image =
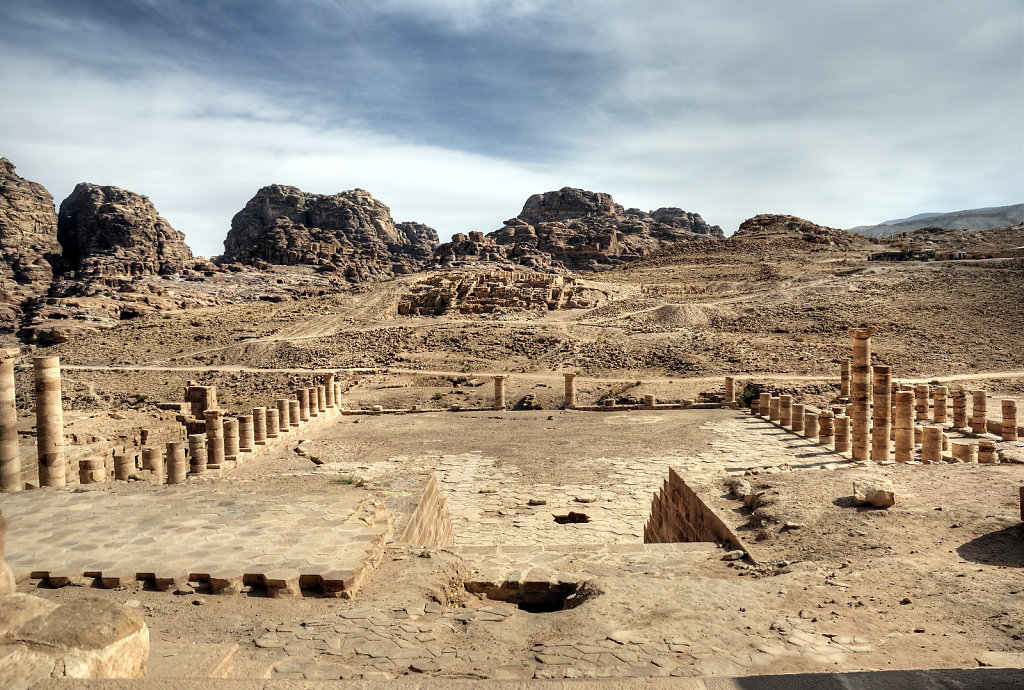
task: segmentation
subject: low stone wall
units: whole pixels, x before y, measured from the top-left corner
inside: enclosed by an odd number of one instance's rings
[[[422,546],[432,545],[437,546],[452,546],[454,542],[454,533],[446,500],[438,489],[436,474],[433,474],[427,484],[420,501],[398,543]]]
[[[696,493],[670,468],[668,477],[659,493],[653,497],[651,515],[644,528],[644,543],[696,542],[727,542],[735,548],[740,549],[750,554],[747,548],[720,517],[698,497]]]

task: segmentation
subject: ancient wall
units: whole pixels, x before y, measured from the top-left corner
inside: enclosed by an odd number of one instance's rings
[[[661,490],[653,499],[651,515],[644,528],[644,543],[695,542],[729,542],[735,548],[746,550],[739,539],[716,513],[702,501],[692,489],[670,467],[669,476]]]
[[[433,545],[440,546],[452,546],[454,542],[454,533],[446,500],[438,489],[436,474],[433,474],[427,484],[420,501],[400,539],[399,543],[421,546]]]

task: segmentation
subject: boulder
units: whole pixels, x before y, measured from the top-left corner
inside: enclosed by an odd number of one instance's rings
[[[892,484],[889,480],[877,478],[867,478],[854,481],[854,505],[869,505],[881,508],[887,508],[895,504],[894,489]]]

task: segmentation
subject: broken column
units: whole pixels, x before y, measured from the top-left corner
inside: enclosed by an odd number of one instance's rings
[[[873,386],[874,398],[871,437],[871,459],[877,463],[889,461],[891,430],[891,376],[892,370],[891,366],[878,365],[873,368]]]
[[[849,398],[851,394],[851,358],[845,358],[840,361],[841,366],[840,379],[840,397],[845,398]]]
[[[780,426],[787,427],[791,426],[792,422],[792,395],[781,395],[779,398],[779,420]]]
[[[779,396],[771,396],[769,402],[769,421],[777,422],[780,417],[781,400]]]
[[[928,406],[929,384],[918,384],[914,387],[915,397],[915,416],[917,421],[927,421],[929,416],[928,412],[929,404]]]
[[[278,438],[280,433],[280,413],[278,408],[267,408],[266,413],[266,427],[265,436],[268,441]]]
[[[184,482],[186,478],[188,466],[186,460],[184,445],[182,441],[174,441],[166,443],[166,452],[167,484],[176,484]]]
[[[978,463],[992,464],[997,463],[998,460],[995,441],[981,439],[978,444],[977,459]]]
[[[16,348],[1,348],[0,353],[0,492],[15,492],[20,491],[24,488],[18,444],[16,398],[14,371],[14,363],[20,351]]]
[[[114,472],[115,480],[122,481],[128,481],[129,476],[135,469],[135,460],[133,455],[125,453],[113,455],[114,467]]]
[[[493,408],[497,410],[504,410],[506,405],[505,396],[505,381],[507,377],[506,375],[498,375],[493,377],[494,383],[494,399]]]
[[[792,406],[792,423],[791,430],[795,433],[803,433],[805,426],[805,407],[803,404],[795,403]]]
[[[316,386],[317,398],[317,408],[319,414],[326,414],[327,410],[326,397],[326,386],[321,384]]]
[[[962,429],[967,427],[967,399],[965,391],[959,390],[953,393],[953,426],[958,429]]]
[[[238,420],[233,417],[228,417],[223,419],[224,456],[224,460],[237,463],[239,452],[239,427]]]
[[[306,388],[299,388],[296,392],[296,396],[298,401],[299,411],[299,420],[303,422],[309,421],[310,417],[310,411],[308,389]]]
[[[255,444],[255,432],[254,419],[253,415],[241,415],[237,417],[239,430],[238,443],[240,453],[249,453],[253,452]]]
[[[279,433],[287,433],[290,427],[289,410],[290,410],[289,401],[286,397],[281,399],[276,399],[278,423],[278,429]]]
[[[924,426],[922,434],[922,438],[921,461],[926,462],[937,463],[941,461],[942,457],[943,436],[944,436],[942,428],[937,426]]]
[[[804,438],[817,439],[819,434],[819,414],[811,411],[805,411],[804,416]]]
[[[649,394],[645,394],[643,397],[643,404],[645,408],[651,409],[655,407],[656,403],[656,396]]]
[[[955,462],[972,463],[977,461],[977,446],[973,443],[969,441],[951,441],[951,452],[952,458]]]
[[[818,434],[818,445],[830,445],[834,443],[835,438],[834,415],[831,411],[821,411],[818,416],[819,431]]]
[[[163,455],[161,449],[156,446],[148,446],[143,448],[142,453],[142,469],[151,471],[156,479],[158,483],[163,483],[165,474],[164,461]]]
[[[845,415],[839,415],[834,417],[834,427],[835,431],[834,442],[835,452],[840,453],[849,452],[851,447],[851,418]]]
[[[565,408],[570,409],[576,407],[576,398],[575,379],[578,374],[572,373],[564,373],[564,404]]]
[[[770,393],[759,393],[759,400],[758,415],[766,419],[770,419],[771,396],[772,397]]]
[[[870,429],[869,424],[870,365],[871,355],[871,337],[877,330],[873,328],[854,328],[849,330],[854,339],[851,369],[851,407],[848,411],[851,419],[852,452],[854,461],[867,461],[869,457]]]
[[[936,424],[945,424],[947,421],[947,403],[948,387],[942,386],[937,386],[933,388],[933,414],[932,421]]]
[[[987,430],[987,391],[983,390],[979,390],[972,393],[972,413],[970,427],[973,433],[978,434],[984,434]]]
[[[207,471],[207,440],[205,434],[193,434],[188,436],[190,473],[196,475],[205,475]]]
[[[307,392],[309,404],[309,415],[310,419],[317,418],[319,415],[319,409],[317,388],[315,385],[308,388]]]
[[[895,461],[900,463],[912,461],[914,457],[914,428],[913,413],[914,397],[911,391],[900,391],[893,396],[895,401],[894,406],[893,426],[894,434],[894,455]]]
[[[223,413],[218,410],[205,410],[204,415],[206,426],[207,456],[206,463],[207,467],[220,468],[224,461],[225,454]]]
[[[332,371],[324,374],[324,385],[326,398],[325,401],[326,407],[332,409],[336,406],[335,393],[335,375]]]
[[[725,379],[725,397],[724,399],[726,404],[733,402],[735,398],[734,378],[728,375]]]
[[[1001,402],[1001,437],[1003,441],[1016,441],[1018,436],[1017,429],[1017,420],[1016,401],[1012,399],[1003,399]]]
[[[254,438],[254,445],[265,445],[267,437],[267,409],[264,407],[255,407],[252,414]]]
[[[66,475],[66,464],[63,451],[63,423],[59,358],[55,356],[37,357],[33,358],[36,402],[38,467],[40,486],[65,486],[67,482]]]
[[[289,400],[288,403],[289,426],[293,428],[300,426],[300,402],[297,400]]]

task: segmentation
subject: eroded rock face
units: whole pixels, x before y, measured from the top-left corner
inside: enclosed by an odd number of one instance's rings
[[[109,276],[132,276],[180,273],[193,258],[182,233],[176,230],[160,215],[147,197],[115,187],[82,183],[60,204],[57,238],[62,246],[65,258],[80,279]]]
[[[419,270],[432,255],[438,244],[437,231],[418,223],[394,223],[388,207],[363,190],[357,189],[331,195],[309,194],[292,186],[272,185],[261,189],[234,218],[225,242],[223,261],[247,264],[306,264],[319,266],[321,270],[339,272],[352,282],[386,278]]]
[[[572,188],[530,196],[518,216],[505,222],[504,227],[487,235],[477,232],[454,235],[451,242],[440,246],[436,255],[437,264],[446,265],[462,262],[494,262],[520,265],[543,271],[562,271],[603,270],[638,259],[666,246],[699,237],[723,238],[721,227],[708,225],[699,215],[676,208],[661,208],[650,213],[635,209],[624,209],[607,194]]]
[[[57,220],[52,195],[41,185],[16,175],[14,164],[6,158],[0,158],[0,325],[12,326],[21,315],[21,303],[30,298],[46,294],[53,277],[52,263],[59,258],[61,252],[57,237]]]
[[[777,214],[760,214],[744,221],[733,236],[737,240],[767,240],[772,242],[792,240],[838,248],[866,247],[871,243],[862,237],[844,230],[819,225],[799,217]]]

